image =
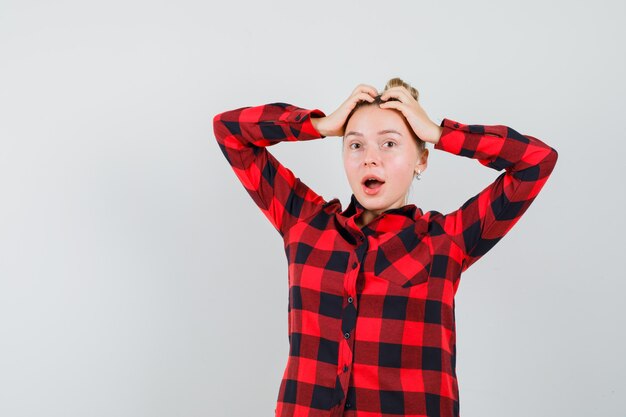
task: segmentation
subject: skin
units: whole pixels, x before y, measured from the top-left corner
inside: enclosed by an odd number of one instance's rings
[[[343,156],[344,168],[351,188],[357,199],[365,208],[362,216],[355,220],[359,227],[366,225],[387,210],[405,205],[408,192],[416,171],[424,172],[427,167],[428,149],[419,152],[414,136],[416,135],[424,141],[435,145],[441,136],[442,128],[431,120],[406,88],[402,87],[394,87],[387,90],[380,96],[384,100],[393,97],[400,101],[388,101],[380,105],[368,104],[355,111],[346,124],[346,118],[359,101],[372,102],[379,93],[374,87],[360,83],[336,111],[325,117],[311,119],[313,125],[323,136],[343,136]],[[364,192],[361,180],[365,174],[375,174],[386,182],[375,196],[369,195]],[[378,133],[384,130],[394,130],[398,133]]]
[[[428,148],[419,153],[415,139],[411,136],[411,128],[398,111],[391,109],[382,109],[375,105],[368,105],[358,109],[349,120],[343,142],[343,164],[349,184],[357,199],[366,209],[363,215],[357,219],[357,223],[367,224],[387,209],[405,206],[409,188],[417,171],[423,172],[427,166]],[[364,176],[372,174],[386,181],[375,196],[365,193],[361,182]],[[393,130],[398,132],[378,133],[386,130]]]

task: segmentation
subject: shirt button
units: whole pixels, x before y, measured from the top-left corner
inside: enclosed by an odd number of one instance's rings
[[[458,122],[457,124],[456,122],[454,125],[455,128],[458,128],[459,126]]]
[[[298,121],[299,121],[301,117],[302,116],[298,114],[297,116],[296,114],[295,120]]]
[[[359,236],[359,240],[362,241],[364,241],[364,237],[363,236]]]
[[[349,302],[347,303],[352,303],[353,302],[353,298],[351,297],[352,296],[348,297],[347,301]]]
[[[350,337],[350,333],[349,332],[345,332],[347,333],[344,333],[344,338],[347,339]]]
[[[353,269],[357,267],[357,262],[354,262],[352,265],[352,267]]]
[[[343,370],[344,372],[348,371],[349,368],[348,365],[344,365]]]
[[[351,403],[347,402],[345,404],[345,408],[350,408],[352,406]]]

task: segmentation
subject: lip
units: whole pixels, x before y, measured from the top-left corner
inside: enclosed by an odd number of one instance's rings
[[[362,189],[365,194],[369,196],[373,196],[379,193],[384,186],[384,183],[383,183],[378,187],[374,189],[372,189],[368,188],[363,182],[362,187]]]
[[[382,183],[386,182],[381,178],[376,175],[370,174],[368,174],[361,178],[361,184],[364,185],[366,180],[373,178],[377,180]]]
[[[362,176],[361,183],[362,189],[365,194],[369,196],[373,196],[378,194],[384,186],[385,185],[385,181],[383,179],[376,175],[372,174],[366,174],[363,178]],[[371,179],[369,178],[373,178],[380,182],[381,184],[380,186],[374,189],[372,189],[368,188],[365,184],[366,180]]]

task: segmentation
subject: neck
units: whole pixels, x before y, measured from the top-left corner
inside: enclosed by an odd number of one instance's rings
[[[371,210],[365,209],[362,213],[359,218],[355,220],[355,224],[361,228],[368,224],[383,212],[384,210],[375,211]],[[405,197],[402,207],[408,204],[408,196]]]
[[[378,216],[381,212],[377,212],[368,210],[365,210],[361,215],[355,222],[359,227],[362,227],[368,224]]]

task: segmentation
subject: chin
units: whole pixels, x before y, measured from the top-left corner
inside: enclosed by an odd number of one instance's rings
[[[382,210],[391,205],[391,202],[387,201],[383,198],[379,198],[376,196],[370,196],[364,195],[366,196],[359,197],[359,200],[364,207],[369,210]]]

